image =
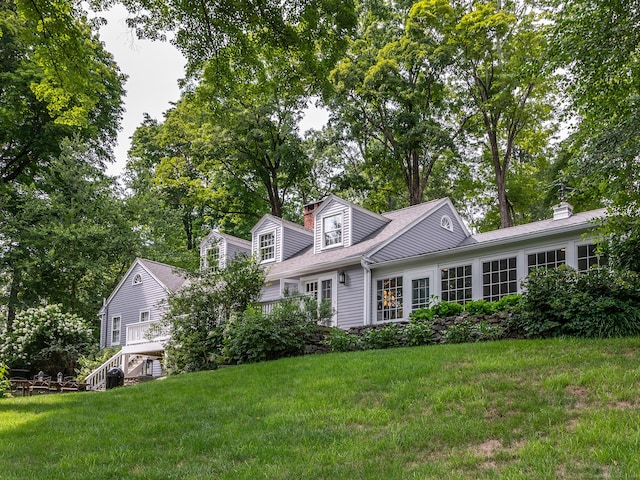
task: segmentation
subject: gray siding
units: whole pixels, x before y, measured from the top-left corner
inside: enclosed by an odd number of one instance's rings
[[[345,329],[356,326],[362,326],[364,323],[363,311],[364,305],[364,270],[360,267],[346,270],[347,282],[344,284],[338,284],[337,297],[338,297],[337,310],[337,316],[338,326]]]
[[[448,205],[444,205],[410,229],[374,254],[372,259],[377,262],[382,262],[441,250],[456,247],[466,237],[466,233],[456,220],[456,216]],[[453,226],[452,232],[441,227],[441,219],[443,215],[448,215],[451,219]]]
[[[102,346],[111,346],[112,317],[121,316],[120,345],[124,346],[126,342],[126,325],[139,322],[141,311],[150,310],[150,320],[160,320],[166,306],[165,302],[168,297],[166,290],[140,265],[136,264],[127,276],[105,309],[107,315],[106,322],[107,326],[105,342]],[[136,274],[141,274],[142,284],[132,285],[132,281]]]
[[[251,251],[247,248],[239,246],[227,241],[226,244],[226,255],[225,262],[233,258],[237,255],[242,254],[251,255]]]
[[[290,228],[285,225],[283,234],[282,245],[282,259],[285,260],[291,257],[313,243],[313,237],[311,232],[307,233],[298,230],[294,228]]]
[[[352,210],[351,227],[352,231],[351,236],[351,243],[355,244],[361,241],[368,236],[389,222],[383,219],[373,216],[354,208]]]
[[[274,301],[279,299],[282,297],[280,287],[280,281],[273,281],[264,288],[260,301],[265,303]]]

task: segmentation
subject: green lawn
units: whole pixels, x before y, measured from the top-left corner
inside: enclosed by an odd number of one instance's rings
[[[427,479],[557,479],[640,478],[640,338],[608,340],[507,341],[494,343],[435,346],[306,357],[179,376],[106,392],[76,393],[0,400],[0,479],[71,478],[104,479]]]

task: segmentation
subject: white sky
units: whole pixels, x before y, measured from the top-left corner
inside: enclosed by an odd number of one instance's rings
[[[129,77],[125,85],[126,94],[124,105],[125,110],[115,149],[115,162],[107,166],[107,173],[111,175],[120,175],[125,165],[131,138],[135,130],[142,122],[145,113],[161,121],[163,113],[171,107],[171,103],[177,101],[180,96],[178,81],[184,74],[184,68],[186,61],[176,48],[168,42],[154,42],[136,38],[135,33],[126,26],[127,10],[118,4],[109,11],[99,13],[107,20],[108,24],[100,29],[100,37],[107,49],[114,57],[121,71]],[[302,133],[312,127],[318,129],[328,120],[328,111],[310,106],[300,126]]]

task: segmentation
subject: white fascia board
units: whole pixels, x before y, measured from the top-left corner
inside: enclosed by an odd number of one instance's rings
[[[389,260],[382,262],[372,262],[369,264],[370,268],[384,267],[390,264],[395,264],[412,263],[418,260],[429,258],[429,257],[436,258],[453,254],[464,253],[502,245],[507,246],[514,243],[530,241],[542,238],[571,233],[579,231],[588,231],[591,227],[581,223],[573,225],[515,236],[507,238],[502,238],[451,248],[414,256],[399,259]]]
[[[315,264],[311,267],[307,267],[290,270],[283,272],[271,277],[267,272],[267,281],[271,282],[285,278],[306,276],[343,268],[354,265],[359,265],[361,260],[362,255],[357,255],[359,256],[346,258],[339,261]]]

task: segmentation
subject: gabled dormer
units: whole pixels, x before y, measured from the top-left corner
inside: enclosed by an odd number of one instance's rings
[[[266,264],[280,262],[289,258],[313,244],[313,232],[301,226],[283,219],[267,214],[252,228],[252,253],[261,263]]]
[[[208,236],[200,243],[200,260],[201,268],[206,269],[222,269],[226,267],[228,260],[239,254],[251,255],[251,242],[213,230],[212,230]]]
[[[314,253],[319,253],[338,248],[344,248],[358,243],[377,230],[387,224],[391,220],[330,194],[314,212]]]

